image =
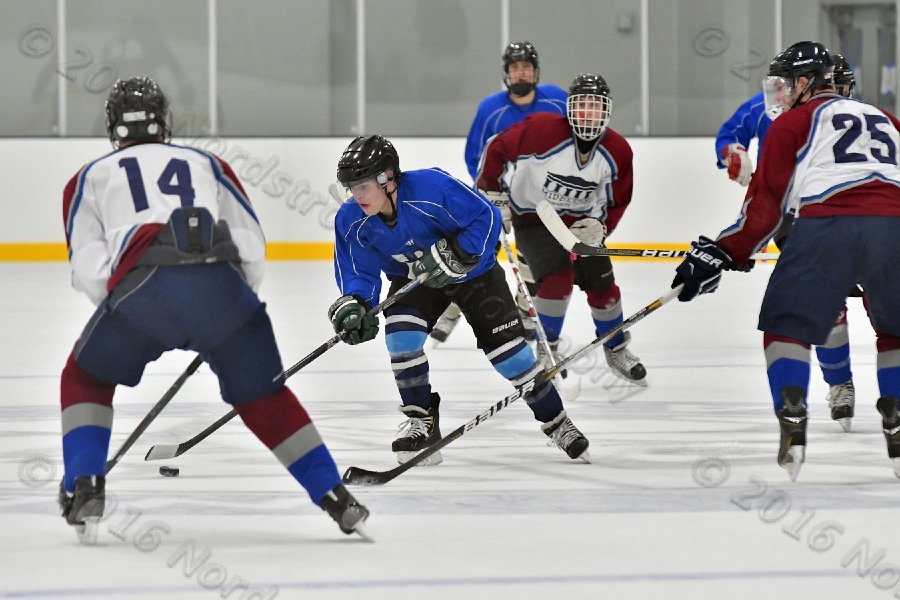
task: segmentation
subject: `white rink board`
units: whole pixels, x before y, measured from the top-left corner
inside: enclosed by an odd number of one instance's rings
[[[730,181],[724,171],[716,169],[712,138],[630,138],[634,153],[635,188],[633,201],[611,241],[618,244],[625,242],[686,244],[701,234],[713,236],[736,220],[745,189]],[[212,138],[195,140],[176,139],[176,143],[191,143],[216,153],[229,162],[241,178],[261,220],[268,242],[333,242],[332,222],[335,206],[326,189],[335,179],[336,162],[351,138],[246,138],[226,139]],[[6,183],[2,200],[8,217],[0,221],[0,243],[64,242],[61,201],[64,186],[83,164],[111,150],[106,139],[0,139],[0,179]],[[463,159],[464,138],[393,138],[401,159],[401,169],[439,167],[471,184]]]

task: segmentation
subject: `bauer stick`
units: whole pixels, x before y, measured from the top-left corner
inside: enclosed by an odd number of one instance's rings
[[[237,415],[237,409],[233,409],[208,427],[190,439],[178,444],[158,444],[151,447],[145,456],[144,461],[170,459],[179,456],[189,450],[221,427]],[[312,362],[343,340],[347,332],[335,335],[288,369],[273,378],[273,383],[281,378],[285,380]],[[421,284],[429,277],[423,273],[403,286],[399,290],[372,309],[369,314],[377,314],[388,308]]]
[[[107,475],[155,419],[181,388],[185,382],[199,367],[203,362],[202,356],[197,355],[187,368],[170,387],[160,399],[151,409],[125,441],[113,457],[106,462],[105,469]]]
[[[529,316],[534,323],[538,339],[537,343],[541,345],[549,358],[552,366],[556,367],[556,360],[550,347],[546,334],[536,310],[533,300],[529,292],[519,269],[518,262],[512,250],[505,232],[501,229],[500,238],[503,246],[513,270],[519,292],[523,295],[527,303]],[[580,378],[576,377],[572,386],[564,386],[564,381],[560,371],[554,377],[554,381],[558,390],[564,398],[565,402],[572,402],[580,394]]]
[[[586,256],[611,256],[657,258],[685,258],[688,254],[688,250],[636,249],[611,248],[594,246],[581,242],[577,236],[570,231],[551,204],[543,199],[537,206],[537,214],[550,233],[565,249],[577,255]],[[779,253],[757,253],[750,258],[757,260],[777,260]]]
[[[385,471],[372,471],[352,466],[347,469],[342,478],[344,483],[352,485],[382,485],[392,480],[437,452],[493,416],[501,410],[538,386],[550,380],[566,366],[596,346],[605,342],[649,315],[677,296],[683,288],[682,284],[677,286],[638,311],[618,325],[558,362],[555,367],[544,371],[518,388],[514,393],[507,396],[474,418],[414,456],[408,461],[392,469]]]

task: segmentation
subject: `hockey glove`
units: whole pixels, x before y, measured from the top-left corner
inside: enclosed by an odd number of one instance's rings
[[[440,288],[464,276],[477,265],[478,259],[470,256],[458,246],[455,242],[444,239],[440,239],[429,248],[420,259],[411,265],[413,276],[417,277],[423,273],[428,273],[429,277],[425,280],[424,285],[434,288]]]
[[[584,218],[574,222],[568,229],[583,243],[595,247],[602,247],[604,243],[606,235],[606,227],[598,218]]]
[[[480,193],[484,196],[495,206],[500,210],[504,228],[507,233],[510,230],[511,216],[509,197],[507,192],[479,190]]]
[[[367,307],[353,296],[346,295],[337,299],[328,310],[328,316],[336,333],[341,334],[344,342],[354,345],[375,339],[379,330],[379,321],[377,315],[369,313]]]
[[[737,182],[742,186],[747,186],[752,176],[753,166],[752,162],[744,146],[737,143],[731,143],[722,150],[723,161],[727,167],[727,171],[730,179]]]
[[[678,296],[679,301],[687,302],[702,294],[715,292],[720,282],[722,271],[731,268],[732,259],[720,246],[705,236],[701,236],[697,241],[693,242],[686,258],[676,269],[676,275],[672,284],[673,288],[680,284],[685,285]]]

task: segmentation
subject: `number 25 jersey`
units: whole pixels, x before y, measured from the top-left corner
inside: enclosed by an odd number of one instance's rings
[[[780,115],[771,126],[765,138],[758,167],[752,178],[739,220],[720,234],[718,242],[740,263],[767,243],[783,216],[790,211],[801,218],[829,217],[843,215],[900,216],[900,168],[897,161],[900,144],[900,123],[894,116],[868,104],[831,93],[817,95],[811,100]]]

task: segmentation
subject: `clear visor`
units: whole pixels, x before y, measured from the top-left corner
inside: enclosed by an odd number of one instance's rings
[[[773,120],[783,112],[790,109],[793,104],[793,82],[782,77],[778,76],[768,76],[762,80],[762,87],[765,99],[766,113]]]
[[[577,137],[586,141],[594,140],[604,132],[608,125],[611,114],[611,101],[607,96],[588,94],[570,95],[567,99],[567,115],[569,123]]]
[[[376,188],[379,188],[389,180],[388,175],[382,171],[376,176],[354,181],[352,181],[342,184],[348,194],[353,194],[357,191],[365,193],[372,191]]]

